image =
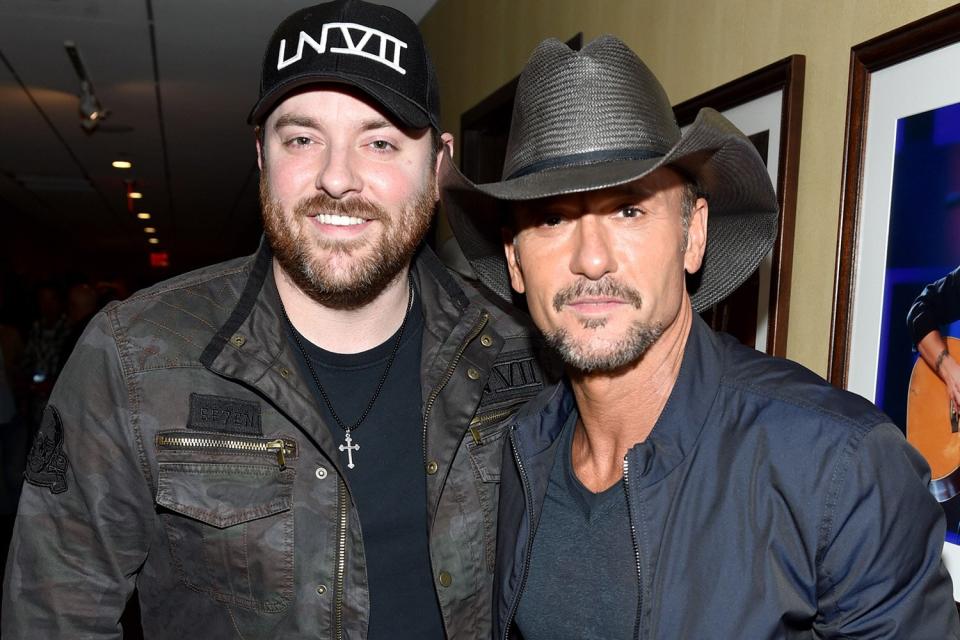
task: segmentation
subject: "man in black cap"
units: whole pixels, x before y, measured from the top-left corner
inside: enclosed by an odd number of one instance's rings
[[[136,586],[148,638],[487,638],[490,632],[496,509],[504,420],[542,388],[543,378],[525,325],[471,290],[421,245],[438,200],[436,177],[441,148],[451,148],[450,134],[440,134],[438,92],[433,68],[416,25],[394,9],[348,0],[302,9],[281,22],[266,50],[259,98],[250,115],[256,131],[265,240],[257,254],[172,279],[108,307],[94,319],[61,375],[31,454],[3,591],[4,638],[115,638],[122,610]]]
[[[461,247],[482,280],[506,297],[509,283],[525,296],[533,320],[566,363],[567,379],[545,390],[512,420],[501,479],[494,617],[495,638],[535,640],[657,638],[959,638],[960,628],[941,554],[944,518],[927,488],[930,470],[889,419],[865,400],[834,388],[796,364],[763,355],[711,330],[696,314],[732,291],[755,269],[776,236],[777,201],[762,161],[747,138],[714,110],[705,109],[682,136],[660,83],[627,46],[608,35],[575,52],[553,39],[536,48],[519,81],[502,182],[474,186],[446,159],[441,171],[445,203]]]

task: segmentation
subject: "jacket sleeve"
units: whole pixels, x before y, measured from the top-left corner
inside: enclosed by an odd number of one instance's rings
[[[907,324],[915,347],[928,333],[960,318],[960,267],[939,280],[927,285],[913,303],[907,315]]]
[[[136,388],[126,379],[111,316],[101,313],[93,320],[66,365],[54,389],[30,453],[4,580],[2,611],[2,636],[12,638],[121,638],[119,620],[145,558],[154,516],[152,495],[145,479],[135,433]]]
[[[818,561],[818,588],[819,614],[814,626],[820,638],[849,638],[937,640],[960,638],[960,628],[949,576],[940,559],[945,530],[943,511],[927,489],[929,469],[919,453],[909,446],[896,426],[887,423],[859,433],[848,442],[837,463],[820,526]]]

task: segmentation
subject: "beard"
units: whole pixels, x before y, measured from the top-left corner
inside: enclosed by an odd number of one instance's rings
[[[546,344],[556,352],[567,366],[581,373],[599,373],[616,371],[642,358],[647,351],[662,335],[665,328],[661,322],[648,323],[636,320],[628,329],[625,335],[616,340],[610,340],[594,337],[579,341],[573,339],[565,328],[544,333]],[[638,291],[610,278],[597,281],[582,280],[556,293],[552,304],[558,312],[571,301],[582,296],[607,296],[620,298],[638,309],[642,308],[642,298]],[[607,318],[588,318],[580,321],[584,329],[597,330],[606,326]]]
[[[430,226],[436,207],[434,197],[436,178],[431,172],[424,188],[407,201],[399,204],[394,216],[381,206],[360,198],[337,200],[322,192],[297,202],[290,214],[285,213],[282,204],[272,198],[265,171],[260,178],[259,192],[265,235],[281,268],[300,290],[316,302],[328,307],[340,309],[356,309],[373,301],[407,266]],[[372,241],[365,239],[332,241],[310,232],[308,218],[319,213],[350,216],[377,221],[384,228],[378,239]]]

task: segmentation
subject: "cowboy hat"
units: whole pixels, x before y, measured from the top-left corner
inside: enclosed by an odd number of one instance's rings
[[[693,179],[710,204],[706,253],[701,271],[688,282],[693,308],[701,312],[733,292],[757,267],[776,239],[778,203],[763,161],[748,138],[714,109],[702,109],[692,125],[681,135],[667,97],[658,80],[630,48],[614,36],[600,36],[577,53],[555,38],[543,41],[534,50],[519,79],[501,182],[474,184],[460,172],[447,154],[441,168],[444,208],[462,250],[483,283],[508,301],[511,297],[501,232],[502,216],[511,201],[522,201],[616,186],[642,178],[660,167],[671,166]]]

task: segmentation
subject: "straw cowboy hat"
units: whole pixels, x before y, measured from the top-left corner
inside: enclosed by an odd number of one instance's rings
[[[444,206],[458,243],[482,282],[508,301],[511,297],[500,227],[511,202],[612,187],[634,181],[668,164],[694,179],[709,201],[708,238],[704,262],[700,272],[687,280],[694,310],[705,310],[728,295],[754,271],[776,241],[778,205],[765,165],[750,140],[714,109],[702,109],[693,124],[681,135],[668,99],[658,80],[629,47],[613,36],[601,36],[576,52],[554,38],[538,44],[522,73],[517,89],[502,181],[476,185],[462,175],[447,154],[440,169]]]

